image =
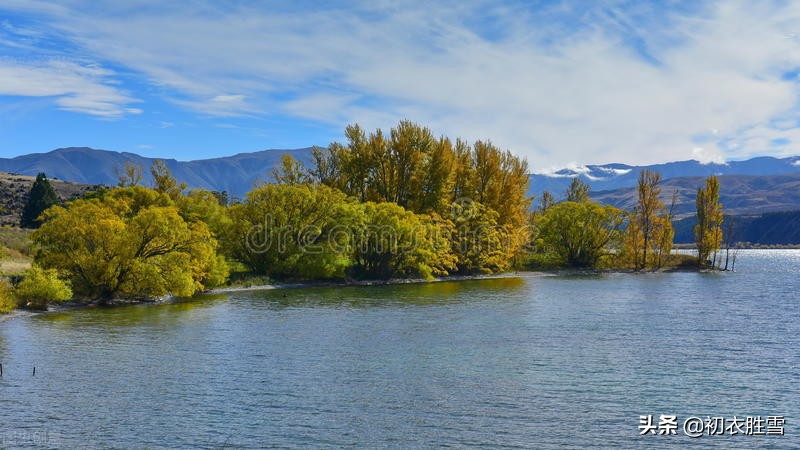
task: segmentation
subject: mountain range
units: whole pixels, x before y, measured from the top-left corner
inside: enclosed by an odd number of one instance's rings
[[[58,149],[45,153],[37,153],[24,155],[13,158],[0,158],[0,171],[34,176],[40,172],[46,173],[48,177],[80,183],[114,185],[118,184],[117,171],[127,163],[139,164],[144,168],[145,183],[150,183],[152,179],[148,171],[155,158],[147,158],[134,153],[100,150],[84,147],[71,147]],[[241,197],[260,181],[268,181],[272,170],[279,165],[282,154],[289,154],[303,162],[308,162],[311,156],[311,148],[288,150],[267,150],[250,153],[242,153],[227,157],[189,161],[180,161],[164,158],[162,159],[178,181],[186,183],[190,188],[198,188],[219,191],[227,191],[230,195]]]
[[[759,157],[741,161],[730,161],[726,163],[701,163],[695,160],[673,162],[644,166],[634,166],[622,164],[575,166],[558,170],[535,173],[531,175],[531,184],[530,193],[537,196],[547,190],[558,198],[562,196],[574,177],[579,178],[591,186],[592,191],[608,191],[626,187],[634,187],[637,183],[637,178],[641,170],[650,169],[659,172],[664,180],[680,177],[706,177],[710,175],[747,175],[751,176],[780,175],[800,172],[800,156],[783,158]]]
[[[800,157],[777,158],[758,157],[743,161],[732,161],[725,164],[703,164],[697,161],[683,161],[647,166],[616,164],[580,166],[531,174],[529,194],[536,197],[549,190],[557,199],[561,198],[573,178],[578,177],[591,186],[591,200],[629,210],[634,207],[636,200],[635,186],[639,172],[644,169],[656,170],[663,175],[662,198],[669,205],[673,192],[677,193],[673,213],[676,221],[676,238],[678,242],[691,241],[691,228],[694,218],[696,190],[708,175],[719,175],[720,197],[726,213],[737,217],[738,235],[752,242],[771,243],[800,243],[799,213],[782,214],[781,211],[800,211]],[[9,172],[14,175],[0,175],[0,223],[15,224],[33,178],[18,175],[33,176],[43,171],[52,179],[68,181],[54,184],[60,197],[65,200],[102,185],[116,185],[118,169],[126,163],[140,164],[145,170],[145,184],[151,181],[147,170],[155,160],[133,153],[72,147],[11,158],[0,158],[0,172]],[[259,182],[269,181],[272,170],[277,167],[283,154],[288,154],[307,164],[311,158],[311,148],[289,150],[273,149],[218,158],[190,161],[163,159],[176,178],[190,187],[229,192],[231,198],[242,197]]]
[[[623,206],[627,205],[624,193],[606,192],[635,186],[640,169],[658,170],[665,179],[692,177],[705,177],[709,175],[768,176],[800,173],[800,156],[786,158],[758,157],[743,161],[733,161],[723,164],[705,164],[692,160],[644,166],[617,164],[578,166],[552,171],[532,173],[529,194],[538,197],[544,191],[549,191],[560,199],[573,177],[577,177],[589,184],[597,199],[609,199],[614,205]],[[10,158],[0,158],[0,171],[33,176],[42,171],[50,177],[79,183],[115,185],[117,181],[116,170],[128,162],[141,165],[145,170],[145,181],[150,182],[147,170],[154,160],[134,153],[100,150],[84,147],[59,148],[46,153],[36,153]],[[287,153],[303,162],[310,162],[311,147],[299,149],[274,149],[217,158],[190,161],[164,160],[177,179],[190,187],[229,192],[231,196],[241,197],[260,181],[268,181],[272,170],[279,164],[281,155]],[[674,183],[681,191],[682,199],[693,196],[700,180],[684,180]],[[760,182],[754,179],[732,178],[731,182],[736,184],[736,190],[746,188],[749,193],[757,192]],[[776,210],[788,205],[780,201],[780,191],[766,192],[759,194],[768,199],[771,206],[766,210]],[[772,182],[766,182],[770,189],[778,187]],[[723,191],[734,188],[723,183]],[[800,203],[793,203],[800,210]],[[759,198],[753,198],[755,204]]]

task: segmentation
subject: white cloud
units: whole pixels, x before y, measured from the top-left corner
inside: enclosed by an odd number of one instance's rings
[[[695,147],[692,151],[692,155],[693,159],[703,164],[725,164],[725,159],[723,155],[720,150],[715,148],[711,148]]]
[[[194,109],[204,114],[222,117],[232,117],[245,116],[259,111],[257,107],[249,103],[246,95],[236,94],[220,94],[207,99],[189,100],[172,99],[174,103],[190,108]]]
[[[88,114],[105,118],[118,118],[127,114],[136,114],[141,113],[140,109],[128,107],[127,105],[136,101],[121,90],[108,84],[111,72],[100,67],[56,60],[47,60],[35,63],[21,63],[8,58],[0,58],[0,95],[39,97],[52,97],[60,109]]]
[[[365,3],[346,8],[299,10],[294,6],[259,8],[242,4],[224,9],[209,1],[194,2],[191,10],[159,1],[103,2],[103,8],[79,0],[64,6],[38,1],[29,6],[48,16],[52,27],[89,54],[142,75],[176,103],[203,114],[226,117],[284,114],[343,126],[349,122],[388,128],[404,117],[432,126],[435,132],[472,139],[487,138],[530,159],[532,167],[562,166],[571,161],[586,163],[622,162],[639,164],[691,158],[709,162],[767,152],[792,152],[791,146],[775,147],[774,139],[795,141],[796,128],[772,128],[797,114],[798,82],[782,75],[800,67],[800,41],[787,37],[799,31],[800,3],[727,1],[704,3],[693,11],[669,12],[656,5],[619,6],[616,2],[597,3],[580,10],[568,3],[532,10],[476,0],[461,2],[457,6],[429,3],[396,5],[389,2]],[[61,107],[104,113],[103,105],[116,105],[117,115],[125,113],[120,101],[83,96],[73,99],[62,91]],[[556,19],[569,15],[569,23]]]

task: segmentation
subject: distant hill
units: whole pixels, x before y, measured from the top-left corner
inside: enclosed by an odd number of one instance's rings
[[[753,215],[777,211],[800,210],[800,171],[792,174],[755,176],[743,175],[723,175],[719,177],[720,187],[720,199],[726,213],[734,215]],[[696,209],[695,202],[697,189],[704,181],[706,177],[679,177],[665,180],[662,184],[662,200],[669,205],[673,191],[677,191],[678,195],[674,215],[679,218],[695,214]],[[611,205],[631,211],[636,203],[636,191],[634,186],[607,191],[591,192],[591,199],[597,202]]]
[[[116,168],[121,167],[127,162],[140,165],[144,168],[147,184],[151,181],[148,171],[154,160],[133,153],[102,150],[83,147],[59,148],[47,153],[30,154],[11,158],[0,158],[0,171],[34,176],[40,172],[45,172],[49,177],[72,181],[77,183],[115,185],[117,181]],[[304,162],[309,162],[311,155],[311,148],[287,150],[267,150],[250,153],[243,153],[227,157],[192,161],[177,161],[173,159],[163,159],[178,181],[184,182],[190,187],[221,191],[227,191],[230,195],[241,197],[252,188],[257,181],[268,181],[271,172],[279,163],[282,154],[287,153]]]
[[[593,191],[607,191],[625,187],[635,187],[640,170],[651,169],[660,172],[664,179],[683,177],[706,177],[710,175],[777,175],[795,173],[800,173],[800,156],[786,158],[758,157],[743,161],[731,161],[725,164],[702,164],[695,160],[674,162],[645,166],[633,166],[622,164],[613,164],[580,166],[544,173],[535,173],[531,175],[530,195],[540,196],[543,191],[548,191],[560,199],[573,178],[577,177],[589,184]]]
[[[721,175],[722,199],[727,211],[733,214],[758,214],[763,212],[800,209],[800,157],[779,158],[759,157],[744,161],[732,161],[726,164],[702,164],[696,161],[684,161],[646,166],[633,166],[622,164],[593,165],[559,170],[546,174],[531,174],[530,194],[537,195],[548,189],[559,199],[572,179],[577,175],[591,186],[593,199],[627,209],[632,208],[635,194],[633,189],[640,170],[649,168],[660,172],[665,179],[663,191],[671,193],[671,189],[677,189],[680,194],[676,214],[689,216],[694,210],[694,195],[703,178],[711,174]],[[176,178],[190,187],[229,192],[230,197],[242,197],[259,181],[269,181],[270,173],[279,164],[281,155],[287,153],[307,164],[311,158],[311,148],[297,149],[273,149],[218,158],[190,161],[164,160]],[[34,176],[43,171],[50,177],[79,183],[115,185],[117,181],[115,169],[128,162],[141,165],[145,170],[146,182],[150,183],[148,170],[154,159],[132,153],[72,147],[59,149],[46,153],[30,154],[13,158],[0,158],[0,171]]]

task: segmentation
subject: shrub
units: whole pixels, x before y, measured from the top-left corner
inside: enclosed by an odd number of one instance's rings
[[[25,277],[18,285],[15,292],[18,299],[28,307],[34,309],[47,309],[48,304],[54,302],[63,302],[69,300],[72,296],[72,290],[65,282],[58,277],[58,272],[54,269],[43,269],[34,265]]]
[[[7,314],[17,307],[13,297],[13,292],[10,285],[7,281],[0,279],[0,314]]]

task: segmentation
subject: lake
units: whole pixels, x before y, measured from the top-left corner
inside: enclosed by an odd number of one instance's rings
[[[76,310],[24,316],[0,323],[0,447],[185,448],[327,447],[412,448],[437,446],[503,448],[600,447],[655,447],[784,448],[800,446],[800,293],[800,250],[749,250],[738,252],[737,272],[575,275],[523,274],[498,279],[391,286],[265,290],[205,296],[177,303]],[[681,425],[688,416],[785,417],[785,436],[685,436]],[[660,414],[678,416],[677,435],[639,435],[640,415],[653,415],[657,425]]]

